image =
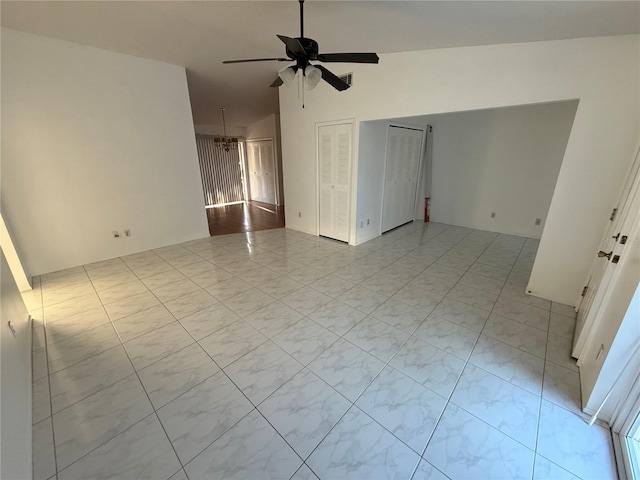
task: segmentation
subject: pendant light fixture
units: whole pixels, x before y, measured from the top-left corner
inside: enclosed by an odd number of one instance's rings
[[[223,125],[224,137],[219,139],[219,137],[214,140],[215,144],[218,148],[227,152],[238,149],[238,138],[228,138],[226,132],[225,112],[225,108],[220,108],[222,117]]]

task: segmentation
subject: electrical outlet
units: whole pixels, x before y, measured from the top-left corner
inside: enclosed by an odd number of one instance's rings
[[[113,231],[112,233],[114,238],[118,238],[120,237],[120,233],[117,231]]]
[[[298,218],[301,218],[301,212],[298,212]]]
[[[125,229],[124,232],[124,233],[126,237],[130,237],[131,235],[131,231],[129,229]]]
[[[495,218],[496,214],[496,212],[491,212],[491,218]]]
[[[535,225],[541,225],[541,220],[542,219],[539,218],[535,219]]]

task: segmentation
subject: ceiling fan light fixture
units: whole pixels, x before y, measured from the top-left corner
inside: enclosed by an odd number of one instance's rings
[[[315,88],[322,78],[322,74],[321,70],[317,68],[312,65],[308,65],[305,69],[305,79],[306,77],[305,87],[307,90],[311,90]]]
[[[296,72],[293,67],[290,66],[278,72],[278,75],[282,80],[286,86],[290,86],[292,85],[294,81],[296,76]]]

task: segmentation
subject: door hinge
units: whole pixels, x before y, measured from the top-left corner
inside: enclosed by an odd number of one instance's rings
[[[615,207],[612,211],[610,218],[610,221],[613,221],[615,219],[618,209],[616,208]]]
[[[615,255],[611,260],[611,263],[617,264],[619,262],[620,258],[620,256],[619,255]]]
[[[583,297],[585,296],[588,289],[588,286],[584,286],[583,290],[582,291],[581,296]]]
[[[624,245],[625,244],[626,244],[628,237],[629,236],[623,235],[620,239],[619,243]]]

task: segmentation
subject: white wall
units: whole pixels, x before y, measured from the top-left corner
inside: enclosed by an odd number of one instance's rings
[[[224,129],[221,125],[220,127],[212,125],[198,124],[194,124],[195,133],[205,135],[224,136]],[[242,127],[235,127],[227,126],[226,131],[228,137],[239,137],[244,138],[247,134],[247,129]]]
[[[0,400],[2,411],[0,427],[0,479],[32,479],[32,424],[31,327],[28,314],[2,250],[0,250],[0,273],[1,277],[0,294],[1,317],[0,338],[0,363],[1,367]],[[8,326],[10,321],[16,332],[15,337]]]
[[[433,142],[430,216],[432,221],[536,238],[541,236],[577,107],[576,102],[555,103],[431,116],[426,118],[426,124],[433,125]],[[542,220],[541,226],[534,225],[537,218]],[[491,219],[491,212],[497,215]]]
[[[14,235],[14,241],[30,273],[36,275],[208,235],[185,71],[179,67],[53,39],[2,29],[2,213]],[[113,239],[111,231],[131,229],[132,237]]]
[[[357,176],[356,235],[355,244],[361,244],[381,234],[382,206],[383,198],[386,149],[389,121],[383,121],[361,122],[359,132],[359,154]],[[352,175],[356,175],[355,169]]]
[[[533,294],[575,306],[585,280],[593,253],[597,250],[604,223],[608,217],[639,142],[639,75],[640,41],[638,35],[444,49],[381,55],[380,65],[331,65],[332,71],[337,74],[354,71],[354,87],[344,92],[337,92],[323,82],[305,98],[305,109],[301,108],[295,88],[280,87],[280,102],[287,227],[316,233],[316,176],[315,123],[356,117],[356,131],[363,121],[541,103],[576,99],[580,101],[560,172],[528,288]],[[356,206],[352,212],[352,221],[355,226]],[[291,213],[302,211],[300,219]],[[358,192],[353,191],[353,204]]]
[[[251,125],[246,128],[246,139],[256,139],[275,138],[276,134],[276,114],[271,114],[263,119]]]

